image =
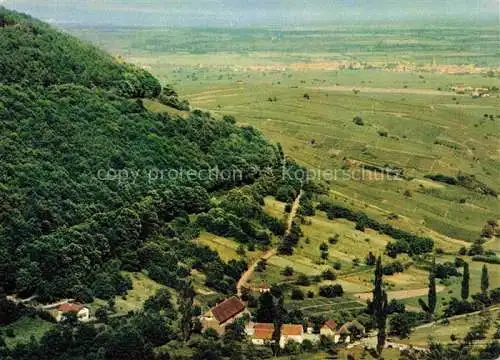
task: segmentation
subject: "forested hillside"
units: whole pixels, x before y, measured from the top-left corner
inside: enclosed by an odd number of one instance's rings
[[[161,86],[155,78],[145,71],[126,64],[119,63],[107,54],[93,47],[67,35],[56,31],[46,24],[25,15],[8,11],[0,6],[0,83],[7,84],[17,84],[30,87],[37,86],[47,87],[61,84],[72,83],[91,88],[97,87],[115,91],[124,96],[131,97],[154,97],[159,95],[161,91]]]
[[[160,83],[147,72],[116,62],[108,55],[26,16],[0,9],[0,143],[1,155],[0,202],[0,288],[23,295],[37,294],[41,299],[52,300],[67,296],[90,302],[94,295],[104,299],[123,292],[131,285],[118,272],[123,269],[134,271],[147,269],[156,280],[174,287],[189,274],[190,267],[213,266],[205,271],[221,281],[229,273],[234,277],[213,285],[230,293],[243,265],[223,264],[216,254],[208,249],[192,246],[189,241],[200,226],[191,223],[187,215],[210,210],[210,193],[256,182],[264,169],[275,168],[281,163],[282,153],[251,127],[237,127],[232,116],[217,121],[207,113],[194,111],[184,118],[149,112],[143,105],[141,98],[158,96],[161,91]],[[262,227],[249,223],[238,226],[239,217],[230,215],[230,205],[227,211],[219,216],[229,216],[230,226],[224,231],[237,231],[245,242],[268,238],[265,228],[273,229],[273,221],[262,219]],[[276,191],[277,182],[261,179],[258,192],[254,188],[248,201],[258,203],[266,193]],[[209,169],[235,176],[208,176]]]

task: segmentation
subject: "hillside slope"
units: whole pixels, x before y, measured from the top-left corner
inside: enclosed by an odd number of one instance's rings
[[[209,193],[253,182],[260,175],[258,170],[276,166],[279,160],[276,149],[251,127],[236,127],[232,116],[219,121],[200,111],[194,111],[184,118],[149,112],[140,99],[133,100],[128,97],[159,95],[158,82],[150,74],[127,65],[117,64],[107,55],[28,17],[1,9],[0,15],[0,147],[2,158],[0,177],[0,288],[23,294],[36,293],[46,299],[68,296],[90,299],[94,295],[108,297],[115,293],[122,293],[129,284],[119,274],[120,268],[135,271],[147,268],[161,281],[175,287],[190,271],[177,265],[180,258],[184,264],[218,264],[217,272],[223,265],[216,253],[189,246],[189,215],[210,209]],[[131,93],[123,87],[132,77],[135,84]],[[173,227],[166,223],[180,216]]]
[[[26,15],[12,12],[0,6],[0,83],[9,84],[17,84],[25,86],[41,86],[45,87],[53,85],[72,83],[91,88],[97,87],[118,92],[121,96],[134,97],[154,97],[160,95],[161,87],[158,81],[147,72],[127,64],[123,64],[116,61],[109,55],[98,49],[61,32],[56,31],[48,25]]]

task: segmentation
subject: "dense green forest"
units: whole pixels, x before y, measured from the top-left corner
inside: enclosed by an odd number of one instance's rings
[[[130,281],[120,275],[120,270],[137,271],[147,269],[151,278],[174,288],[183,288],[191,268],[198,268],[207,273],[207,285],[227,294],[234,291],[236,279],[246,267],[245,263],[223,263],[215,252],[201,246],[194,246],[190,241],[205,226],[214,232],[233,235],[241,242],[264,246],[269,243],[271,234],[283,234],[283,223],[262,213],[263,196],[276,193],[282,185],[298,189],[299,183],[281,184],[272,173],[284,161],[281,149],[270,144],[252,127],[237,127],[231,115],[217,121],[207,113],[195,110],[185,117],[153,113],[144,108],[142,98],[158,98],[159,102],[177,95],[168,85],[163,92],[159,83],[149,73],[118,62],[105,53],[29,17],[0,8],[0,145],[2,160],[0,179],[0,285],[7,293],[34,294],[47,301],[71,296],[87,303],[95,297],[107,299],[130,288]],[[192,221],[187,215],[203,213],[198,221]],[[250,221],[246,219],[248,209],[254,209]],[[214,196],[222,200],[214,204]]]
[[[96,48],[81,42],[63,33],[54,31],[50,26],[23,14],[8,11],[0,6],[0,83],[7,84],[17,84],[27,87],[40,86],[44,87],[72,83],[91,88],[100,88],[115,91],[121,95],[129,97],[154,97],[160,95],[161,87],[158,81],[146,71],[115,61],[111,56]]]

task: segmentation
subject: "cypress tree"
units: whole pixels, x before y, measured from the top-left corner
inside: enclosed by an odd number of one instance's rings
[[[258,308],[256,314],[256,318],[258,322],[268,323],[272,323],[276,316],[276,312],[273,295],[269,292],[265,292],[260,295]]]
[[[284,305],[284,298],[282,294],[278,299],[275,309],[275,315],[273,323],[274,325],[274,330],[272,336],[273,341],[274,339],[273,350],[275,356],[279,355],[280,347],[281,332],[281,328],[284,322],[284,318],[286,315],[286,311]]]
[[[461,296],[463,300],[467,300],[469,296],[469,285],[470,277],[469,268],[469,264],[466,262],[464,262],[464,266],[462,282],[461,295]]]
[[[427,315],[429,319],[432,317],[435,311],[437,301],[436,286],[435,275],[436,277],[436,270],[435,257],[434,259],[431,268],[429,272],[428,295],[428,300],[427,304],[421,299],[417,299],[422,309]]]
[[[373,294],[373,313],[375,321],[376,326],[378,330],[377,339],[377,353],[380,355],[384,347],[386,336],[387,305],[388,303],[387,299],[387,295],[383,288],[383,274],[382,261],[380,255],[377,260],[375,271],[375,276]]]
[[[484,264],[482,269],[481,282],[481,290],[483,294],[486,294],[488,290],[489,286],[489,280],[488,269],[486,265]]]
[[[435,279],[436,272],[436,268],[435,259],[434,257],[432,267],[429,273],[429,283],[428,300],[429,316],[430,314],[431,318],[435,311],[437,301],[436,284],[436,277]]]
[[[181,315],[180,324],[180,328],[182,336],[183,341],[187,341],[191,336],[193,325],[192,319],[193,315],[193,308],[194,298],[196,293],[192,286],[191,282],[186,282],[182,287],[180,292],[179,301],[179,311]]]

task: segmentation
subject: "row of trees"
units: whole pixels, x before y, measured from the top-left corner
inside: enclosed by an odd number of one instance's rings
[[[389,242],[386,247],[386,251],[389,256],[395,257],[400,253],[407,253],[410,255],[415,255],[427,253],[432,251],[434,246],[433,240],[427,237],[421,237],[396,228],[389,224],[384,224],[370,218],[365,214],[361,212],[357,212],[340,205],[334,203],[330,200],[322,200],[318,206],[318,209],[326,212],[329,219],[342,218],[352,221],[356,223],[356,229],[362,231],[367,227],[385,234],[392,237],[395,241]]]

